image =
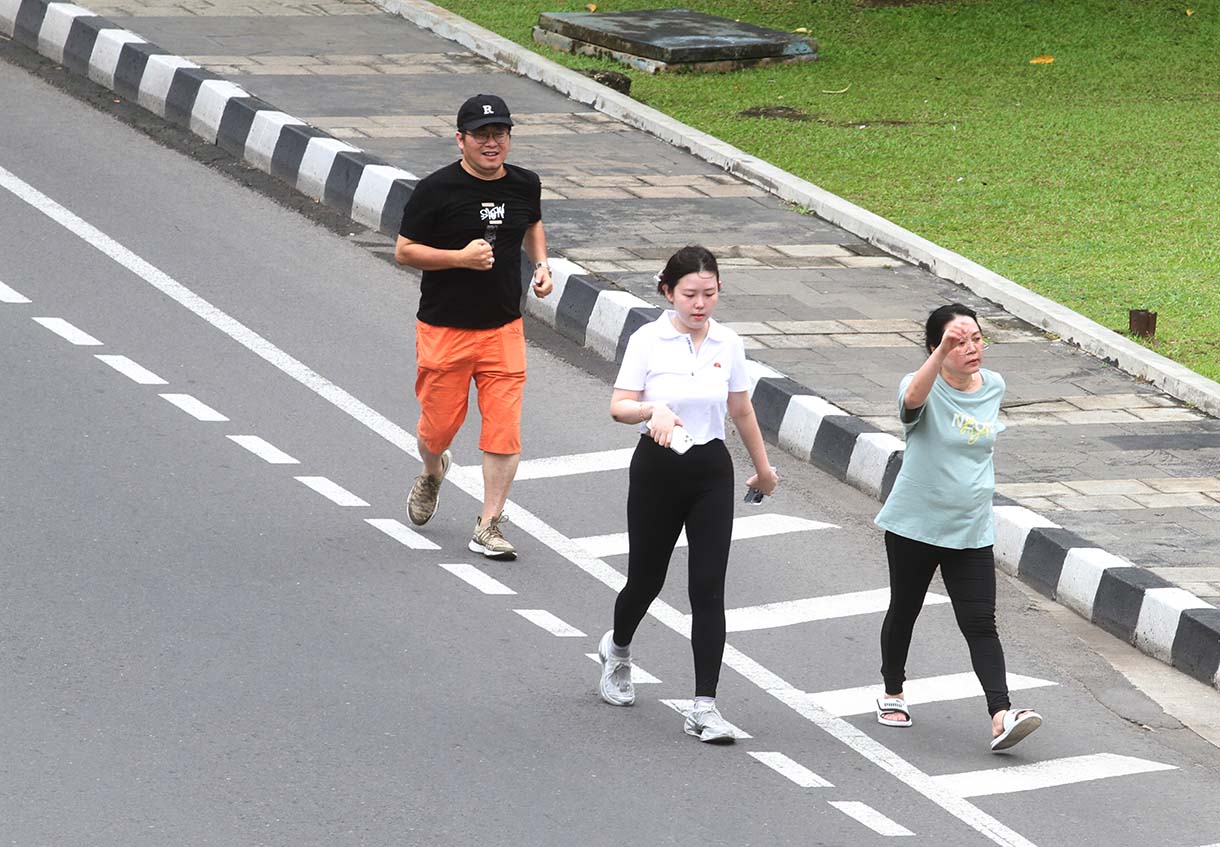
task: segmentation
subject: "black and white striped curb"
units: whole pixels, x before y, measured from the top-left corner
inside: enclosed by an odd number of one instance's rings
[[[997,497],[995,554],[998,566],[1112,634],[1201,681],[1220,689],[1220,610],[1150,572],[1101,549],[1030,510]],[[764,435],[787,452],[817,466],[881,501],[888,495],[901,466],[904,445],[899,439],[849,414],[766,365],[750,360],[753,404]],[[611,360],[620,362],[629,336],[640,326],[657,318],[662,310],[627,292],[614,289],[584,274],[572,263],[556,259],[555,292],[545,300],[530,299],[529,311],[569,338]]]
[[[210,142],[367,226],[389,234],[396,234],[406,200],[419,178],[275,108],[231,82],[157,46],[76,4],[41,0],[0,0],[0,32]],[[1220,611],[1147,571],[1094,546],[1025,508],[1001,504],[996,507],[996,556],[999,566],[1139,649],[1211,685],[1220,687]],[[752,399],[764,435],[790,454],[819,467],[877,499],[885,500],[901,466],[902,441],[851,415],[768,366],[751,360]],[[527,298],[529,312],[574,341],[617,363],[632,331],[660,315],[660,309],[624,291],[611,288],[569,261],[553,258],[555,292],[547,299]]]
[[[76,4],[41,0],[0,0],[0,31],[77,74],[86,77],[260,169],[290,183],[306,195],[336,209],[360,223],[388,233],[397,233],[403,206],[418,178],[273,107],[234,84],[182,57],[174,55]]]

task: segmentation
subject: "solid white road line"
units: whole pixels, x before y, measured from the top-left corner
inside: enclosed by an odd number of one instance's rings
[[[516,592],[483,572],[473,565],[462,563],[449,564],[441,563],[440,567],[456,576],[483,593],[491,595],[515,595]]]
[[[0,281],[0,303],[11,304],[29,304],[31,301],[10,287]]]
[[[733,541],[795,532],[839,528],[835,525],[785,515],[769,513],[734,519],[732,537]],[[614,533],[605,535],[574,539],[589,555],[599,558],[625,554],[629,552],[628,533]],[[683,529],[675,546],[680,547],[689,545]]]
[[[0,166],[0,186],[54,221],[291,378],[312,391],[415,460],[419,460],[415,433],[410,432],[300,362],[41,192]],[[1036,847],[1032,842],[985,811],[939,787],[934,778],[848,722],[807,701],[804,692],[731,645],[725,645],[724,664],[846,746],[1000,847]],[[510,500],[506,504],[516,526],[613,591],[620,591],[627,581],[625,575],[588,552],[520,504]],[[481,470],[453,465],[447,478],[477,502],[484,498]],[[689,637],[689,626],[682,612],[658,599],[650,606],[649,615],[676,633]]]
[[[584,633],[568,624],[548,611],[539,609],[513,609],[514,612],[545,630],[558,637],[586,637]]]
[[[682,715],[687,717],[693,708],[694,701],[690,699],[662,699],[660,702]],[[752,736],[726,720],[725,722],[730,726],[735,738],[740,740],[751,739]]]
[[[912,836],[916,834],[864,803],[856,801],[830,801],[830,805],[838,809],[882,836]]]
[[[549,478],[624,469],[629,467],[635,448],[613,450],[527,460],[519,462],[515,481]]]
[[[272,464],[299,464],[298,460],[258,436],[252,435],[229,435],[228,438],[261,458],[265,461]]]
[[[1088,781],[1159,771],[1176,770],[1175,766],[1127,756],[1103,753],[1064,758],[1014,766],[938,776],[933,779],[944,789],[962,798],[1027,791]]]
[[[163,385],[168,384],[165,380],[124,355],[107,355],[97,354],[95,357],[137,383],[143,385]]]
[[[761,752],[749,751],[748,754],[799,786],[805,788],[827,788],[834,785],[781,752]]]
[[[349,507],[365,507],[370,506],[367,502],[324,476],[299,476],[295,479],[340,506]]]
[[[631,679],[634,684],[652,684],[661,683],[660,679],[649,673],[641,668],[633,662],[631,669],[632,672]],[[600,659],[597,653],[586,653],[585,655],[600,666]]]
[[[372,518],[364,521],[410,549],[428,550],[439,550],[441,547],[395,519]]]
[[[887,611],[890,592],[887,588],[787,601],[783,601],[755,606],[726,610],[726,626],[728,632],[750,631]],[[950,603],[948,597],[929,591],[924,600],[924,606]]]
[[[983,696],[983,690],[972,672],[917,679],[908,679],[905,684],[903,694],[908,705],[914,705],[959,700]],[[873,713],[876,707],[875,700],[883,695],[882,685],[879,681],[869,686],[812,693],[808,695],[809,699],[833,715],[846,716]],[[1007,677],[1010,692],[1057,685],[1053,682],[1009,673]]]
[[[159,396],[198,420],[205,422],[228,422],[229,418],[188,394],[172,393],[163,393]]]
[[[65,320],[57,317],[34,317],[33,320],[73,344],[80,346],[104,346],[102,342]]]

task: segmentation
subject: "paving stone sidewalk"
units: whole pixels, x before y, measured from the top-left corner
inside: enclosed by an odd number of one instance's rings
[[[1003,415],[1008,428],[997,457],[999,492],[1216,605],[1220,603],[1220,423],[1108,365],[1034,329],[952,283],[887,255],[858,237],[798,211],[714,166],[522,77],[359,0],[319,3],[213,0],[110,0],[90,10],[235,82],[250,93],[395,165],[421,176],[455,159],[453,116],[464,97],[487,90],[504,96],[516,115],[512,160],[542,174],[550,250],[650,302],[661,303],[651,280],[664,258],[683,243],[702,242],[721,256],[725,290],[717,315],[744,335],[751,355],[877,427],[896,433],[896,384],[921,362],[921,318],[934,306],[957,299],[979,309],[989,341],[988,365],[1004,374],[1010,388]],[[389,252],[391,241],[366,232],[359,239],[375,252]]]

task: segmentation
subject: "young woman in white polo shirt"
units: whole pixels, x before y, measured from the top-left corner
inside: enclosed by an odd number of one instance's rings
[[[731,459],[724,442],[726,412],[731,415],[756,469],[746,484],[769,496],[778,485],[749,396],[744,345],[736,333],[712,320],[721,286],[715,257],[703,247],[686,246],[672,256],[658,278],[658,289],[672,305],[658,320],[637,330],[629,340],[609,408],[615,421],[639,426],[641,436],[630,466],[628,502],[629,563],[627,583],[616,599],[613,628],[603,636],[598,649],[602,664],[600,695],[610,705],[629,706],[635,701],[631,677],[631,641],[650,604],[662,589],[675,543],[685,526],[689,547],[689,596],[692,612],[691,638],[696,676],[694,708],[686,718],[684,731],[707,742],[733,742],[732,729],[716,709],[715,696],[725,641],[724,583],[730,546],[735,492]],[[677,426],[685,430],[693,444],[682,454],[671,448]]]

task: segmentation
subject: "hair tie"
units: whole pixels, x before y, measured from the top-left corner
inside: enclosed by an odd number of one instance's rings
[[[657,272],[654,276],[655,282],[659,284],[663,282],[663,272]]]

